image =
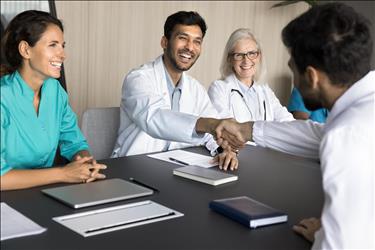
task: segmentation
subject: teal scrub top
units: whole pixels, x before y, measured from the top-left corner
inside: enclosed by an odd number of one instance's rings
[[[302,96],[296,88],[293,88],[289,103],[287,108],[289,112],[298,111],[304,112],[309,114],[309,119],[315,121],[322,123],[325,123],[326,119],[328,115],[328,110],[324,108],[319,109],[312,111],[309,110],[305,107]]]
[[[12,169],[28,169],[50,167],[53,165],[57,147],[59,144],[61,155],[70,160],[78,151],[90,149],[77,124],[77,119],[69,104],[67,94],[56,79],[50,78],[45,80],[41,88],[41,97],[39,107],[39,114],[37,115],[33,105],[34,92],[24,81],[18,71],[1,77],[1,176]]]

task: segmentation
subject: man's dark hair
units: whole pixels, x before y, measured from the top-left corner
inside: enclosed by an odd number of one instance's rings
[[[206,24],[204,20],[197,12],[192,11],[186,12],[188,11],[180,11],[178,12],[173,14],[169,16],[168,17],[164,25],[164,36],[169,40],[171,37],[174,27],[179,24],[186,25],[198,25],[200,28],[204,38],[207,28]]]
[[[323,71],[327,74],[333,84],[353,84],[370,71],[370,62],[372,51],[372,39],[370,33],[369,22],[362,16],[355,12],[353,8],[341,3],[329,3],[315,6],[289,23],[282,31],[282,39],[285,46],[289,48],[293,59],[299,72],[304,73],[307,67],[311,66]]]

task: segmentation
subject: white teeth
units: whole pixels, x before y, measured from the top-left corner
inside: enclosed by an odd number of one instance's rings
[[[51,62],[51,65],[58,67],[61,67],[62,63],[60,62]]]
[[[253,66],[250,66],[246,67],[240,67],[243,69],[248,70],[246,69],[251,69],[252,67]]]
[[[181,54],[179,55],[185,58],[190,59],[191,57],[191,55],[185,54]]]

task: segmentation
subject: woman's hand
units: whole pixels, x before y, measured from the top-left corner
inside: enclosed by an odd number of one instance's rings
[[[225,170],[225,172],[228,168],[229,167],[232,171],[237,169],[238,167],[238,163],[237,154],[234,152],[230,150],[223,150],[225,151],[221,153],[216,156],[215,157],[213,161],[219,163],[219,168]]]
[[[85,182],[89,182],[93,181],[97,179],[104,179],[106,175],[98,173],[100,170],[108,168],[105,166],[107,165],[99,164],[94,160],[92,156],[88,157],[87,156],[83,157],[76,157],[74,161],[61,168],[63,173],[63,181],[73,183]]]
[[[91,157],[90,151],[84,150],[79,152],[75,155],[74,160],[76,161],[82,158],[83,157]],[[96,177],[99,172],[99,169],[95,170],[92,170],[91,175],[92,177],[86,180],[88,181],[85,182],[91,182],[95,180],[95,175]],[[96,165],[97,163],[97,162],[92,156],[92,160],[88,161],[92,164]]]

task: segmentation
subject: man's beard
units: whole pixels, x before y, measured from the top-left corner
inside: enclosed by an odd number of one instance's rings
[[[308,110],[313,111],[323,108],[321,102],[318,100],[310,98],[303,98],[303,103],[304,101],[305,106]]]
[[[173,67],[177,70],[182,71],[186,71],[190,69],[195,63],[199,56],[199,55],[195,57],[195,60],[193,60],[191,64],[185,67],[183,67],[177,64],[177,61],[172,52],[172,51],[171,47],[167,47],[166,53],[169,60]],[[181,50],[177,52],[179,53],[188,52],[190,53],[188,54],[192,54],[187,50]],[[195,55],[195,54],[192,55],[193,59]]]

